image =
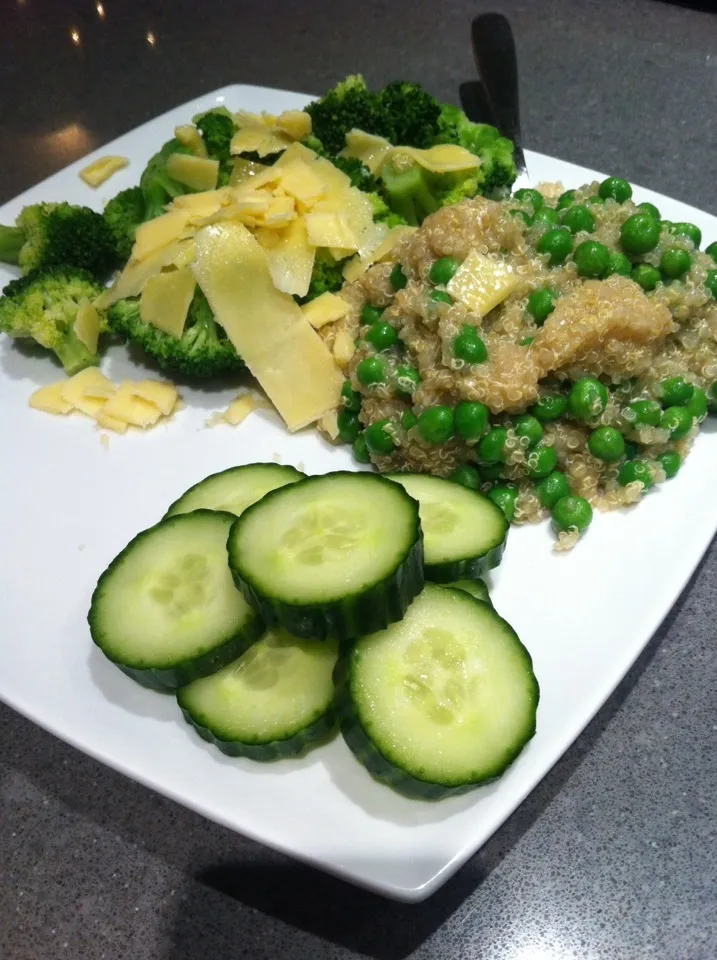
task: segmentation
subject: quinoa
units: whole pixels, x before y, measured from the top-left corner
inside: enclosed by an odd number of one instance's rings
[[[692,267],[680,280],[658,282],[654,290],[646,293],[632,278],[616,274],[603,279],[583,279],[571,254],[562,265],[549,266],[547,255],[535,251],[542,227],[529,225],[516,211],[531,214],[530,205],[513,199],[493,201],[481,197],[439,210],[394,248],[391,261],[374,265],[341,292],[351,307],[347,316],[319,331],[330,347],[341,330],[357,341],[356,351],[345,370],[353,388],[363,396],[359,418],[364,427],[384,420],[395,446],[392,453],[371,458],[379,470],[425,472],[447,477],[462,463],[481,467],[477,446],[455,436],[439,445],[427,443],[415,424],[402,422],[408,410],[416,417],[437,404],[455,408],[461,401],[477,401],[489,408],[491,425],[508,428],[499,481],[518,488],[514,523],[534,522],[546,517],[533,480],[526,478],[527,438],[515,435],[514,416],[527,412],[542,396],[567,393],[574,382],[584,377],[597,378],[608,390],[608,402],[599,415],[586,422],[565,416],[543,424],[543,445],[552,447],[571,490],[602,512],[636,503],[645,491],[640,481],[622,485],[617,478],[625,458],[610,464],[591,455],[588,436],[599,426],[616,427],[648,464],[654,483],[666,480],[657,457],[671,450],[685,458],[700,427],[695,422],[687,436],[675,441],[665,427],[638,425],[628,404],[637,399],[660,399],[660,384],[666,377],[681,377],[705,391],[717,380],[717,303],[704,282],[715,261],[695,248],[688,237],[672,235],[664,225],[656,249],[632,261],[659,267],[662,252],[668,247],[688,250]],[[517,283],[510,295],[483,317],[460,302],[447,303],[431,301],[429,271],[437,258],[449,256],[461,262],[472,251],[511,265]],[[396,330],[398,343],[380,354],[387,375],[380,384],[362,385],[355,374],[359,363],[377,352],[364,336],[368,328],[361,324],[361,308],[367,303],[384,309],[382,319]],[[633,202],[609,200],[588,205],[596,224],[593,233],[579,232],[573,237],[573,251],[583,240],[598,240],[611,251],[620,251],[620,227],[638,209]],[[474,328],[488,351],[484,362],[470,364],[453,356],[453,340],[468,327]],[[554,309],[539,326],[527,308],[529,295],[544,288],[552,292]],[[415,368],[421,379],[411,396],[397,388],[397,370],[402,364]],[[574,203],[584,203],[598,193],[599,183],[576,189]],[[403,289],[394,291],[389,277],[397,262],[408,281]],[[547,208],[556,206],[560,185],[548,185],[542,191]],[[578,537],[561,533],[555,549],[569,549]],[[493,478],[480,488],[489,493]]]

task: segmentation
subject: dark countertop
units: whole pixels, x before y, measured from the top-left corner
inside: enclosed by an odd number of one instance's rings
[[[231,958],[474,958],[484,960],[715,960],[717,947],[717,766],[715,762],[717,665],[713,625],[717,619],[717,551],[713,547],[680,600],[625,681],[576,744],[491,841],[433,899],[414,907],[387,902],[312,871],[216,826],[92,761],[0,706],[0,959],[5,960],[123,960]],[[712,171],[717,148],[717,16],[648,0],[531,0],[485,4],[369,0],[359,5],[324,0],[251,3],[120,3],[104,0],[104,20],[91,2],[56,4],[41,0],[6,0],[0,39],[2,202],[80,155],[174,105],[227,83],[244,82],[319,92],[349,72],[362,71],[372,85],[400,77],[422,80],[438,97],[455,100],[460,81],[473,78],[467,26],[476,9],[501,9],[512,17],[521,64],[524,143],[534,149],[616,174],[717,213],[717,182]],[[79,47],[69,40],[72,27],[80,33]]]

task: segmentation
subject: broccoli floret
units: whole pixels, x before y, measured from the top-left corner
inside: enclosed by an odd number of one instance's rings
[[[204,294],[197,286],[188,314],[183,334],[180,338],[176,338],[141,320],[139,298],[121,299],[110,307],[107,318],[110,329],[125,341],[138,346],[163,369],[194,379],[208,379],[232,373],[243,368],[244,364],[214,316]]]
[[[68,375],[72,376],[86,367],[97,364],[98,360],[77,337],[73,329],[80,302],[85,299],[94,300],[104,289],[88,272],[67,265],[33,270],[23,277],[12,281],[6,286],[0,299],[0,330],[12,338],[33,340],[46,349],[55,353]]]
[[[336,261],[327,250],[319,249],[316,253],[315,261],[308,291],[305,297],[297,298],[299,303],[305,303],[317,297],[326,292],[337,292],[343,286],[344,280],[342,272],[345,261]]]
[[[37,203],[23,208],[14,227],[0,226],[0,260],[7,263],[17,263],[25,275],[30,270],[50,267],[62,264],[86,270],[99,279],[104,279],[116,264],[117,260],[113,235],[102,215],[86,207],[62,203]]]
[[[193,191],[173,178],[168,174],[166,166],[168,158],[174,153],[192,153],[189,149],[182,146],[175,137],[169,141],[154,155],[149,160],[141,176],[139,185],[143,195],[145,207],[145,220],[151,220],[165,212],[165,206],[177,196]]]
[[[328,153],[334,157],[344,148],[346,133],[355,128],[363,130],[368,133],[389,137],[391,132],[387,113],[379,96],[369,91],[362,76],[357,75],[348,77],[320,99],[307,105],[305,109],[311,117],[313,134],[319,139]]]
[[[433,143],[438,131],[438,120],[441,109],[440,105],[430,94],[417,84],[399,81],[388,85],[379,93],[379,98],[386,114],[386,121],[390,132],[387,138],[395,145],[402,145],[420,148],[428,148]]]
[[[218,187],[228,184],[231,171],[231,156],[230,149],[231,141],[238,128],[231,113],[225,108],[217,108],[195,118],[195,124],[202,136],[210,158],[219,161],[219,168]]]
[[[348,176],[353,186],[365,192],[370,193],[374,192],[377,188],[377,182],[366,166],[359,159],[339,156],[330,158],[332,163],[340,170]]]
[[[122,191],[109,201],[104,210],[103,216],[113,235],[118,259],[124,264],[129,260],[134,241],[136,229],[144,220],[145,208],[143,192],[140,187],[133,187]]]
[[[516,170],[513,158],[513,145],[511,141],[500,136],[499,131],[491,125],[472,123],[458,107],[451,105],[442,105],[438,123],[438,133],[435,143],[455,143],[463,146],[481,159],[480,178],[480,192],[486,195],[495,195],[506,191],[516,179]]]
[[[403,217],[398,214],[393,212],[378,192],[368,194],[372,205],[373,217],[375,221],[384,223],[390,228],[398,226],[406,225],[407,221]]]
[[[424,218],[441,207],[475,196],[481,186],[480,170],[461,173],[434,174],[404,157],[398,157],[392,162],[385,163],[379,172],[381,193],[391,211],[399,215],[406,224],[419,225]]]
[[[481,170],[483,178],[481,192],[487,196],[497,198],[506,196],[515,181],[517,173],[513,153],[514,149],[512,141],[503,137],[498,137],[491,145],[484,147],[479,155],[482,162]]]

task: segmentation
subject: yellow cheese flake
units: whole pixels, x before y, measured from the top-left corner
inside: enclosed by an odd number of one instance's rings
[[[161,273],[148,280],[141,293],[140,306],[140,316],[141,320],[174,337],[180,338],[183,332],[189,307],[193,297],[196,284],[194,276],[189,266],[179,269]]]
[[[90,301],[85,298],[80,302],[73,328],[74,333],[92,355],[97,353],[98,340],[100,331],[100,317],[98,311]]]
[[[181,145],[191,150],[193,154],[199,157],[207,157],[207,151],[205,143],[198,130],[193,124],[185,124],[175,127],[174,135]]]
[[[281,173],[280,185],[285,192],[295,198],[306,210],[312,206],[325,195],[325,187],[321,180],[306,162],[302,160],[297,160],[282,168]]]
[[[97,414],[103,407],[108,398],[113,394],[115,388],[111,381],[106,377],[95,367],[89,367],[80,372],[62,384],[61,395],[63,400],[71,404],[74,409],[94,419]]]
[[[124,381],[106,402],[102,412],[105,418],[113,418],[138,427],[145,428],[152,426],[158,421],[161,415],[161,411],[155,404],[143,399],[136,394],[136,383],[129,381]]]
[[[294,110],[288,110],[279,115],[276,119],[275,123],[275,127],[289,136],[296,141],[305,139],[312,132],[312,123],[310,115],[304,111]]]
[[[185,229],[190,214],[188,210],[178,209],[173,209],[163,215],[148,221],[137,228],[130,262],[145,260],[154,252],[171,244],[179,239]]]
[[[262,243],[267,252],[269,270],[275,287],[281,292],[302,297],[308,292],[315,259],[315,248],[308,243],[306,227],[303,219],[296,219],[282,231],[275,233],[277,241],[267,246]],[[270,231],[263,230],[264,237]]]
[[[167,173],[178,182],[198,191],[210,191],[216,189],[219,172],[219,161],[189,154],[173,153],[168,158],[166,162]]]
[[[265,126],[247,127],[240,129],[234,134],[230,146],[230,151],[232,155],[255,152],[260,158],[283,151],[293,142],[293,138],[286,133],[277,129],[272,129]]]
[[[263,221],[266,226],[271,226],[276,228],[284,226],[296,219],[296,211],[293,197],[287,196],[275,196],[263,216]]]
[[[482,317],[499,304],[515,289],[518,283],[518,278],[511,265],[502,260],[497,260],[477,252],[476,250],[471,250],[446,287],[450,296],[466,305],[468,309]]]
[[[441,144],[425,149],[403,146],[393,146],[385,138],[369,134],[361,130],[353,129],[346,134],[346,146],[341,155],[358,159],[368,168],[371,173],[376,174],[385,163],[389,162],[395,157],[409,158],[424,168],[434,173],[458,172],[475,169],[481,164],[478,157],[463,147],[453,144]]]
[[[359,241],[356,235],[350,228],[343,214],[339,213],[312,212],[306,214],[304,218],[309,243],[316,247],[322,247],[335,248],[342,251],[356,251],[359,247]]]
[[[339,430],[337,418],[337,411],[333,410],[326,413],[321,419],[318,424],[319,428],[333,441],[337,440],[339,436]]]
[[[325,292],[301,307],[303,314],[312,326],[316,329],[341,318],[349,312],[349,304],[339,296],[329,292]]]
[[[163,416],[167,417],[171,415],[179,398],[176,388],[173,384],[165,382],[146,379],[141,381],[134,382],[133,387],[134,395],[152,404],[158,408]]]
[[[357,255],[346,262],[342,270],[342,274],[345,281],[349,282],[353,282],[359,279],[367,270],[370,265],[369,261],[362,261]]]
[[[206,216],[228,203],[234,198],[231,191],[227,186],[219,189],[181,195],[175,198],[170,206],[170,210],[188,210],[191,214],[199,216]]]
[[[103,429],[108,429],[116,433],[122,434],[126,433],[129,425],[127,421],[107,415],[102,408],[96,414],[95,419],[98,426]],[[105,434],[104,440],[108,442],[108,439]]]
[[[96,188],[108,180],[112,175],[125,167],[129,165],[129,158],[118,156],[104,156],[94,161],[80,171],[79,174],[80,178],[91,187]]]
[[[337,363],[344,369],[353,357],[355,352],[355,345],[354,340],[348,332],[344,331],[339,331],[334,339],[333,353]]]
[[[180,265],[186,257],[193,257],[194,251],[194,244],[192,239],[175,242],[154,252],[145,260],[140,262],[130,261],[111,287],[103,292],[94,302],[96,307],[104,309],[120,299],[138,295],[150,278],[160,273],[163,267],[173,264]]]
[[[259,175],[267,170],[266,166],[240,157],[237,157],[232,160],[232,170],[230,174],[229,181],[229,186],[237,186]]]
[[[64,399],[62,395],[62,390],[66,382],[65,380],[44,386],[35,391],[30,397],[28,402],[30,407],[44,412],[56,415],[64,415],[70,413],[73,408],[73,404]]]
[[[240,424],[256,407],[253,397],[249,394],[240,396],[230,403],[223,415],[225,422],[233,426]]]
[[[292,432],[312,423],[338,405],[343,378],[326,345],[308,323],[292,297],[277,290],[271,278],[266,253],[247,229],[239,223],[228,222],[204,228],[196,237],[195,275],[219,323]]]
[[[388,140],[382,137],[370,134],[358,129],[353,129],[346,134],[346,147],[342,152],[342,156],[356,158],[373,173],[377,172],[392,149],[392,146]]]

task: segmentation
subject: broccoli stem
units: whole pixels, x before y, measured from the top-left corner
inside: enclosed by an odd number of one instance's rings
[[[24,231],[19,227],[0,226],[0,261],[5,263],[16,264],[19,262],[19,257],[20,251],[25,242],[26,237]]]
[[[66,339],[53,350],[56,354],[68,376],[72,376],[89,366],[98,365],[99,357],[90,353],[87,348],[77,337],[73,331],[69,331],[66,335]]]
[[[429,214],[437,210],[440,204],[429,184],[424,170],[416,164],[404,170],[397,170],[389,163],[382,168],[380,175],[389,207],[409,224],[417,225]]]

